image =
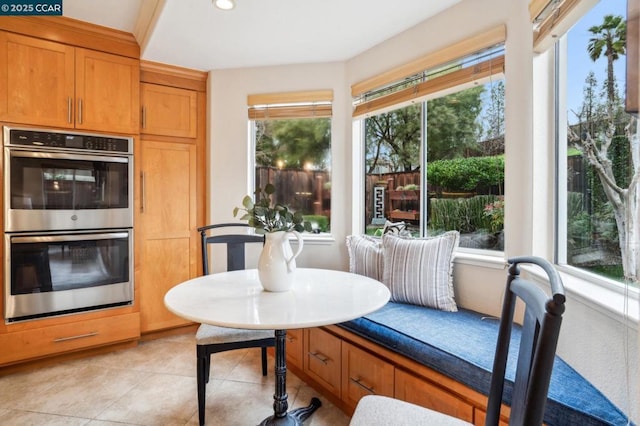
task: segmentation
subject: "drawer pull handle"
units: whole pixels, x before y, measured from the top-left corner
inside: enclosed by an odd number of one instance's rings
[[[62,342],[79,339],[90,337],[92,337],[98,335],[98,332],[90,332],[88,333],[74,336],[55,338],[53,341],[56,343]]]
[[[325,356],[320,353],[314,352],[309,352],[307,353],[317,359],[324,364],[327,365],[330,358],[329,358]]]
[[[292,337],[288,336],[287,337],[287,341],[290,343],[292,343],[296,341],[296,339]]]
[[[373,387],[366,386],[366,385],[362,383],[360,378],[356,378],[350,377],[350,381],[365,390],[371,394],[375,394],[377,392],[375,392]]]

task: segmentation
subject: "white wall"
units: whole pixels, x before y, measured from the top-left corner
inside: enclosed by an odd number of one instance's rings
[[[232,210],[250,190],[246,98],[247,94],[332,88],[335,92],[332,126],[332,241],[305,243],[305,248],[298,262],[299,266],[347,269],[347,254],[344,242],[347,235],[361,230],[351,230],[353,206],[361,199],[359,194],[351,194],[352,178],[360,176],[358,170],[352,170],[353,159],[352,139],[350,85],[502,23],[507,27],[506,56],[506,173],[505,192],[508,198],[505,223],[507,255],[535,254],[551,258],[553,233],[553,161],[548,128],[535,123],[533,119],[547,121],[549,117],[540,105],[548,97],[536,95],[534,104],[533,70],[548,67],[547,62],[534,59],[531,47],[532,37],[526,1],[500,0],[464,0],[456,6],[344,63],[336,63],[212,71],[209,79],[210,113],[209,136],[210,192],[209,217],[211,222],[233,220]],[[580,297],[568,303],[559,350],[560,355],[597,386],[618,406],[628,412],[633,408],[633,419],[639,421],[637,326],[626,328],[617,315],[605,315]],[[506,272],[500,268],[501,259],[483,264],[482,260],[466,261],[460,256],[454,275],[461,305],[494,314],[498,311]],[[627,370],[621,359],[623,352],[621,336],[629,336],[632,384],[628,393],[626,384]]]
[[[333,89],[334,93],[332,128],[332,198],[331,203],[333,240],[306,241],[304,250],[297,260],[298,265],[308,267],[347,269],[348,264],[345,240],[350,222],[351,200],[350,182],[352,177],[349,152],[351,140],[350,115],[351,101],[345,78],[345,63],[330,63],[328,64],[298,65],[212,71],[209,78],[210,113],[209,118],[209,158],[210,162],[209,179],[210,199],[208,216],[211,223],[238,220],[232,216],[233,208],[241,205],[242,198],[253,191],[253,183],[250,179],[250,147],[248,142],[247,95],[252,94],[309,90]]]

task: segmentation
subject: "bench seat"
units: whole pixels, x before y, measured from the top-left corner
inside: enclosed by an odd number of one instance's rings
[[[339,325],[343,328],[437,371],[483,394],[488,395],[499,320],[473,311],[461,309],[457,312],[447,312],[408,304],[389,302],[386,306],[371,314]],[[627,425],[627,417],[588,381],[560,358],[556,357],[549,390],[544,420],[548,426],[581,425]],[[512,380],[514,376],[516,354],[511,354],[506,377]],[[507,384],[505,388],[505,403],[509,406],[512,388]],[[512,339],[519,339],[519,334],[515,333]]]

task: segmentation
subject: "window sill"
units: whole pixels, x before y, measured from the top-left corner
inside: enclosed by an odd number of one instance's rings
[[[569,272],[568,268],[558,267],[568,298],[573,298],[586,305],[592,308],[596,311],[632,328],[637,331],[640,320],[640,305],[639,301],[638,290],[633,288],[627,288],[626,295],[624,290],[614,289]]]
[[[315,245],[329,245],[335,243],[335,237],[330,233],[324,233],[316,234],[306,232],[301,234],[304,244]],[[290,243],[296,243],[296,238],[290,238]]]
[[[574,300],[587,306],[597,312],[607,316],[637,331],[640,320],[640,298],[638,289],[628,288],[627,295],[622,288],[613,288],[584,276],[574,273],[571,268],[555,265],[559,272],[569,300]],[[501,252],[479,252],[465,250],[456,252],[454,260],[455,263],[495,269],[506,269],[508,265]],[[536,268],[525,268],[531,273],[542,280],[543,274]]]
[[[507,264],[504,258],[504,252],[484,250],[464,249],[458,249],[454,255],[454,263],[499,269],[506,269]]]

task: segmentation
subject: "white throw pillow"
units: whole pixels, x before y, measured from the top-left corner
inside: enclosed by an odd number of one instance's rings
[[[349,268],[350,272],[362,275],[381,281],[383,277],[383,250],[381,238],[372,237],[367,235],[349,235],[346,240],[349,256]]]
[[[453,279],[453,254],[459,243],[459,233],[455,231],[450,231],[435,237],[425,238],[408,238],[387,234],[382,237],[384,254],[383,283],[388,286],[391,292],[391,301],[420,305],[447,311],[457,311],[457,306],[454,298]]]

